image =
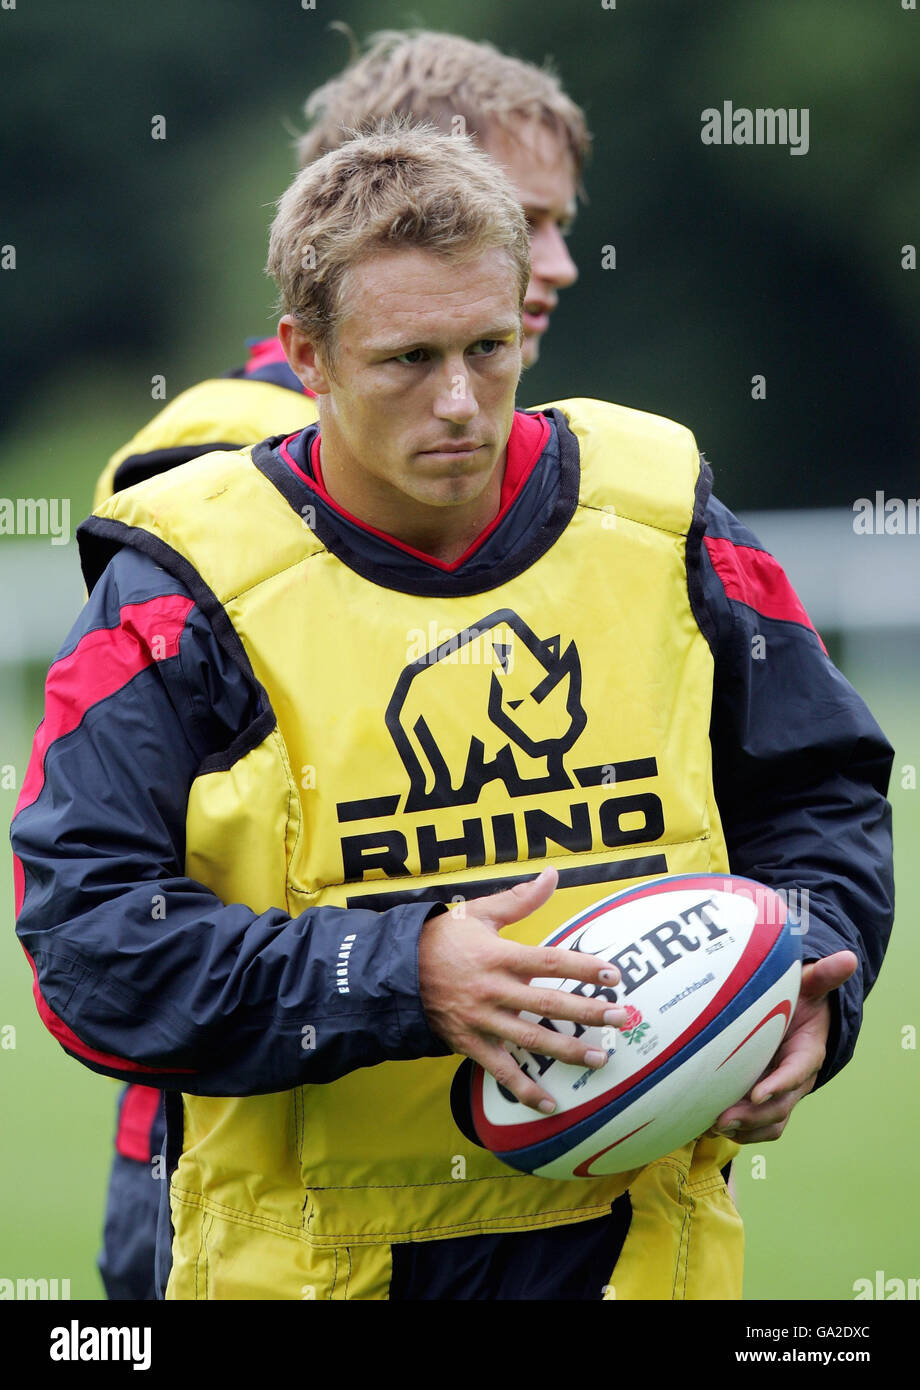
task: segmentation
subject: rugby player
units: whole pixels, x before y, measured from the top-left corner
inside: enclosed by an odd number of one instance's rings
[[[532,271],[524,306],[523,366],[535,363],[561,291],[578,275],[564,239],[574,217],[589,140],[584,114],[549,71],[500,53],[492,45],[445,33],[389,30],[372,35],[357,58],[341,73],[314,91],[304,107],[308,126],[297,147],[300,167],[340,145],[350,129],[395,112],[429,122],[449,133],[468,132],[505,169],[521,201],[529,228]],[[250,342],[246,364],[222,377],[197,384],[176,397],[111,458],[96,485],[95,506],[111,494],[207,452],[254,443],[274,432],[316,422],[316,398],[288,367],[280,341],[274,336]],[[158,1189],[150,1174],[159,1171],[165,1120],[159,1091],[131,1084],[121,1094],[100,1269],[109,1298],[153,1298],[153,1255]]]

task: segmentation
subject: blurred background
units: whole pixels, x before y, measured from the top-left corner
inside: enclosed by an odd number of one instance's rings
[[[571,247],[581,279],[563,294],[539,363],[522,380],[520,404],[590,394],[675,418],[691,427],[714,468],[716,491],[780,558],[840,666],[869,702],[897,751],[893,776],[900,922],[852,1064],[832,1085],[800,1105],[782,1142],[744,1151],[735,1167],[749,1242],[747,1298],[852,1298],[856,1279],[920,1277],[914,1150],[919,1138],[916,986],[920,949],[911,928],[920,902],[916,844],[920,826],[918,686],[920,675],[920,535],[855,535],[854,500],[920,496],[920,292],[907,248],[920,242],[920,149],[917,138],[919,17],[893,0],[775,0],[768,8],[734,0],[660,0],[608,9],[598,0],[468,0],[461,6],[437,0],[413,8],[377,0],[165,0],[149,5],[32,0],[0,12],[0,125],[3,153],[0,223],[0,498],[70,498],[72,530],[89,509],[93,483],[107,457],[160,408],[150,381],[165,376],[167,398],[242,361],[244,339],[274,332],[273,288],[262,273],[272,203],[289,183],[306,94],[345,65],[349,43],[329,22],[344,21],[357,33],[418,26],[459,32],[540,64],[547,56],[588,117],[595,144]],[[0,960],[0,1277],[70,1278],[72,1297],[100,1297],[95,1265],[118,1087],[68,1058],[40,1025],[31,1000],[29,970],[4,907]],[[9,821],[26,767],[46,669],[83,600],[75,545],[0,534],[0,803]],[[700,112],[730,100],[736,107],[809,108],[809,148],[703,145]],[[164,116],[166,139],[151,139],[153,117]],[[616,269],[601,268],[607,246],[616,247]]]

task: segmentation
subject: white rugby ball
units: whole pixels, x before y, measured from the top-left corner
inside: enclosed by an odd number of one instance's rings
[[[455,1077],[451,1098],[455,1121],[466,1136],[518,1170],[552,1178],[596,1177],[635,1169],[670,1153],[704,1133],[724,1109],[740,1100],[765,1070],[781,1042],[796,1005],[801,976],[801,924],[777,892],[750,879],[729,875],[680,875],[648,882],[601,900],[554,931],[542,944],[599,955],[619,968],[621,984],[601,989],[575,980],[534,979],[534,987],[592,995],[599,993],[632,1010],[625,1028],[584,1028],[566,1021],[553,1023],[524,1012],[523,1017],[580,1037],[609,1054],[606,1066],[595,1071],[508,1046],[516,1061],[556,1100],[557,1110],[546,1118],[521,1103],[478,1065],[466,1060]]]

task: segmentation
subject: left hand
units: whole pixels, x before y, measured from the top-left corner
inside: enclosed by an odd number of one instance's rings
[[[852,976],[858,967],[858,959],[852,951],[842,951],[804,966],[798,1001],[787,1032],[768,1069],[743,1100],[722,1112],[708,1133],[724,1135],[740,1145],[774,1140],[780,1137],[794,1107],[802,1097],[811,1091],[824,1060],[832,1013],[827,996]],[[734,1122],[739,1127],[728,1130]]]

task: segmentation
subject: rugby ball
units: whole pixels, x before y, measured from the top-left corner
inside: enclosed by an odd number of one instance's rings
[[[595,1071],[507,1046],[517,1061],[556,1101],[557,1110],[546,1118],[524,1105],[469,1058],[457,1071],[450,1096],[455,1121],[465,1136],[520,1171],[557,1179],[596,1177],[635,1169],[673,1152],[705,1132],[724,1109],[740,1100],[767,1068],[782,1039],[796,1005],[801,976],[801,923],[777,891],[749,879],[728,875],[681,875],[655,880],[605,898],[567,921],[541,944],[599,955],[618,967],[622,981],[615,987],[598,987],[574,980],[533,979],[534,987],[606,996],[630,1011],[624,1028],[584,1028],[567,1021],[553,1023],[524,1012],[523,1017],[578,1036],[609,1055],[605,1067]]]

